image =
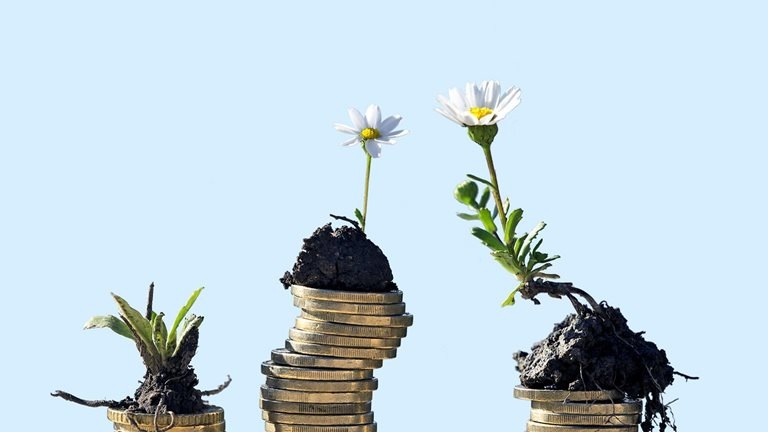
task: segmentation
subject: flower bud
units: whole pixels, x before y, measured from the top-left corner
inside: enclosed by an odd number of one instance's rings
[[[490,147],[498,131],[498,127],[495,123],[491,125],[487,125],[467,126],[468,132],[470,139],[478,144],[483,147]]]

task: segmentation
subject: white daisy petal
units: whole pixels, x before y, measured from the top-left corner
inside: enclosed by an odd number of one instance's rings
[[[378,144],[382,144],[391,145],[397,144],[395,140],[391,140],[378,138],[378,139],[373,140]]]
[[[357,135],[361,132],[349,126],[341,124],[334,124],[334,128],[338,131],[340,132],[352,134]]]
[[[379,157],[381,152],[381,148],[379,144],[374,140],[370,139],[372,140],[367,140],[365,146],[367,151],[371,156],[373,158],[377,158]]]
[[[442,96],[438,96],[438,102],[443,106],[443,110],[447,113],[451,113],[455,118],[459,112],[467,110],[466,109],[464,104],[461,100],[461,106],[457,106],[451,101]]]
[[[359,137],[357,136],[354,137],[349,139],[350,140],[345,141],[340,145],[344,146],[348,146],[359,143]]]
[[[467,109],[467,103],[465,99],[461,94],[457,88],[449,89],[449,96],[451,104],[456,111],[463,111]]]
[[[394,115],[386,118],[380,124],[378,129],[381,135],[386,135],[390,132],[395,128],[396,128],[400,121],[401,121],[402,117],[398,115]]]
[[[478,106],[477,96],[478,90],[476,84],[472,83],[466,83],[465,93],[467,105],[467,109]]]
[[[381,122],[381,113],[380,109],[378,105],[370,105],[367,110],[366,113],[367,127],[372,128],[378,130]]]
[[[395,130],[397,131],[393,131],[387,134],[386,135],[387,138],[395,138],[403,136],[409,133],[409,131],[407,130]]]
[[[359,131],[361,131],[366,128],[365,120],[361,113],[355,108],[350,108],[348,111],[349,116],[353,123],[355,128]]]
[[[484,106],[493,109],[497,106],[500,90],[500,85],[498,81],[492,81],[485,87],[484,98]]]
[[[442,115],[448,119],[462,126],[464,125],[458,116],[452,115],[454,114],[449,114],[438,108],[434,109]]]

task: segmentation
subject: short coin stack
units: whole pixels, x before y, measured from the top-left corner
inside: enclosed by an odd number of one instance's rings
[[[614,390],[598,391],[574,391],[530,389],[519,385],[514,391],[514,395],[517,399],[531,400],[531,414],[526,431],[532,432],[637,432],[642,408],[641,400],[624,400],[622,393]]]
[[[382,366],[384,359],[394,358],[401,341],[413,321],[413,316],[405,312],[401,291],[374,293],[317,289],[294,285],[291,289],[295,305],[301,309],[284,348],[272,351],[271,360],[262,364],[262,372],[266,377],[266,383],[261,389],[260,405],[267,432],[376,432],[371,404],[373,391],[378,388],[378,381],[373,376],[373,370]]]

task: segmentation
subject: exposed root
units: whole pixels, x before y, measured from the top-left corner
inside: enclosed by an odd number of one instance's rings
[[[330,214],[331,217],[337,220],[341,220],[349,223],[359,230],[362,230],[358,222],[349,218],[344,216],[340,216],[332,214]]]
[[[232,381],[231,377],[228,374],[225,382],[216,388],[211,390],[203,391],[201,391],[201,396],[210,396],[215,395],[220,393],[224,390],[230,385]]]
[[[691,380],[697,380],[700,378],[698,377],[690,376],[679,372],[677,371],[672,372],[676,375],[683,377],[686,381]]]
[[[540,294],[546,294],[554,298],[560,299],[564,296],[568,298],[579,316],[584,316],[588,308],[576,299],[575,294],[585,299],[592,311],[599,315],[604,316],[603,310],[590,294],[580,288],[574,287],[572,283],[568,282],[561,282],[547,281],[538,277],[538,279],[526,282],[520,290],[521,295],[525,299],[531,300],[536,304],[540,303],[535,297]]]
[[[123,401],[107,400],[86,400],[73,395],[67,392],[58,390],[50,394],[54,397],[58,397],[77,404],[89,407],[107,407],[115,409],[121,409],[125,407],[130,403],[130,399],[124,399]]]

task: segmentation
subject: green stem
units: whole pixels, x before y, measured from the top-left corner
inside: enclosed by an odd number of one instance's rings
[[[366,223],[367,219],[368,197],[369,189],[369,185],[371,166],[372,156],[366,152],[367,161],[366,164],[366,169],[364,189],[363,218],[362,217],[361,231],[365,232]]]
[[[482,146],[484,152],[490,176],[490,181],[494,187],[490,189],[492,194],[493,195],[503,231],[505,229],[507,220],[498,185],[498,182],[491,152],[490,145],[486,146]]]

